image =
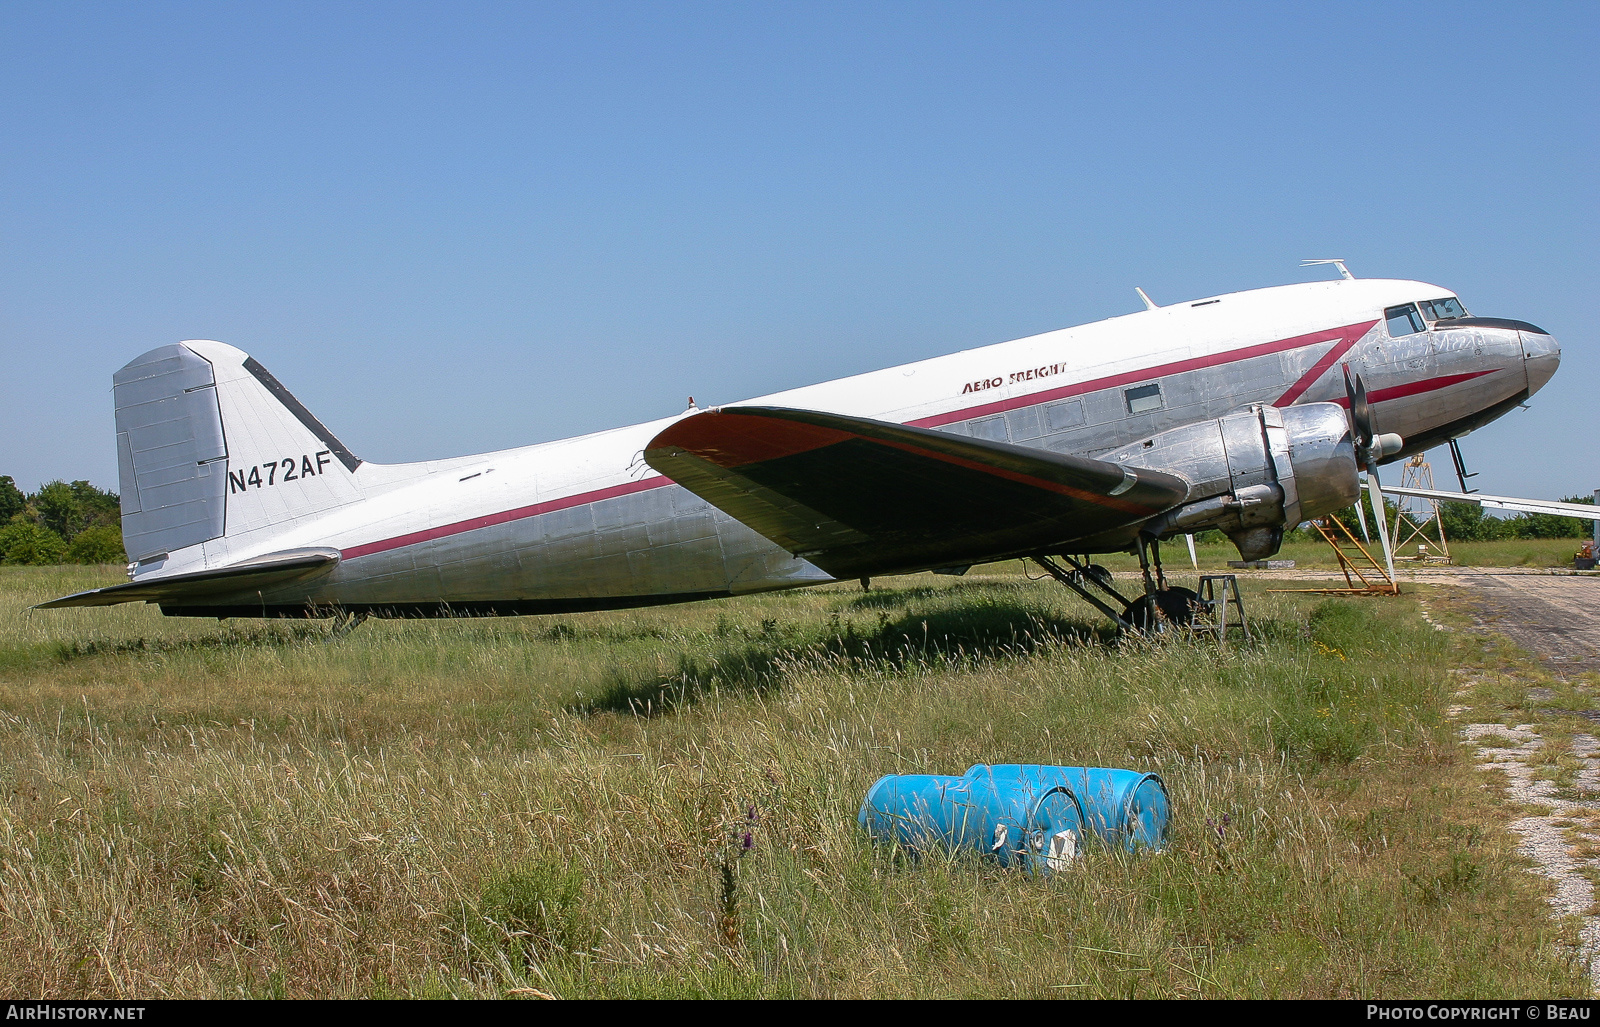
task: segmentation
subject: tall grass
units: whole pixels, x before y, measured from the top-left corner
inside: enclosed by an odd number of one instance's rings
[[[168,620],[146,607],[26,614],[24,605],[103,581],[83,569],[7,569],[0,577],[0,786],[0,987],[12,994],[182,996],[1259,996],[1585,994],[1541,899],[1447,726],[1449,639],[1421,622],[1413,602],[1247,595],[1259,641],[1222,648],[1176,639],[1115,641],[1056,587],[1012,577],[912,578],[672,608],[555,618],[368,623],[344,639],[307,625]],[[1030,879],[968,856],[909,857],[868,844],[854,823],[863,792],[883,772],[960,772],[975,761],[1135,766],[1161,772],[1174,798],[1173,846],[1158,857],[1091,851],[1076,870]]]

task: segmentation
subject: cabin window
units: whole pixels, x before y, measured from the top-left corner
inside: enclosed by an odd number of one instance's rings
[[[1128,412],[1133,415],[1162,408],[1163,404],[1159,383],[1153,383],[1124,391]]]
[[[1046,419],[1048,430],[1053,433],[1079,426],[1086,423],[1082,405],[1079,401],[1074,400],[1046,407]]]
[[[1385,314],[1389,337],[1396,338],[1425,331],[1426,327],[1414,303],[1397,307],[1387,308]]]
[[[971,433],[973,437],[1001,442],[1009,441],[1005,416],[996,416],[973,422],[971,428]]]
[[[1468,315],[1457,298],[1448,297],[1440,299],[1424,301],[1420,304],[1423,315],[1428,321],[1433,321],[1463,317]]]

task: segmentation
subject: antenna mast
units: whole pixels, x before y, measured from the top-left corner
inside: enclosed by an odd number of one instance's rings
[[[1317,259],[1303,259],[1300,266],[1305,267],[1330,264],[1336,267],[1345,280],[1354,280],[1355,276],[1348,270],[1342,258],[1319,258]]]

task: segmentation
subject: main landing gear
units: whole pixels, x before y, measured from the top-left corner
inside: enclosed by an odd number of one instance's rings
[[[1105,568],[1080,561],[1066,554],[1058,554],[1072,569],[1062,568],[1050,555],[1036,554],[1032,558],[1053,577],[1113,620],[1121,631],[1159,632],[1168,626],[1188,627],[1201,600],[1193,590],[1168,584],[1160,560],[1159,542],[1141,536],[1137,542],[1145,594],[1132,598],[1123,595],[1113,587],[1111,574]],[[1114,606],[1090,589],[1097,589],[1116,602]]]
[[[1161,563],[1159,541],[1141,536],[1137,542],[1145,594],[1129,604],[1127,613],[1131,622],[1142,631],[1160,630],[1164,622],[1185,628],[1191,623],[1199,597],[1195,591],[1167,583]]]

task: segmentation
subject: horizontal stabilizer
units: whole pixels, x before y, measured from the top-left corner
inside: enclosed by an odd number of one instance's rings
[[[307,547],[275,553],[226,567],[164,576],[147,575],[139,580],[78,593],[39,604],[35,609],[51,609],[69,607],[104,606],[137,601],[182,605],[210,597],[268,588],[330,572],[340,559],[339,550]]]
[[[684,417],[657,435],[644,452],[649,465],[782,547],[839,578],[965,565],[1042,551],[1142,521],[1185,501],[1189,485],[1175,475],[862,418],[778,407],[729,407]]]
[[[1432,500],[1478,504],[1487,509],[1501,509],[1509,511],[1546,514],[1584,519],[1600,520],[1600,506],[1508,497],[1493,496],[1476,493],[1463,493],[1383,485],[1383,493],[1410,496]]]

